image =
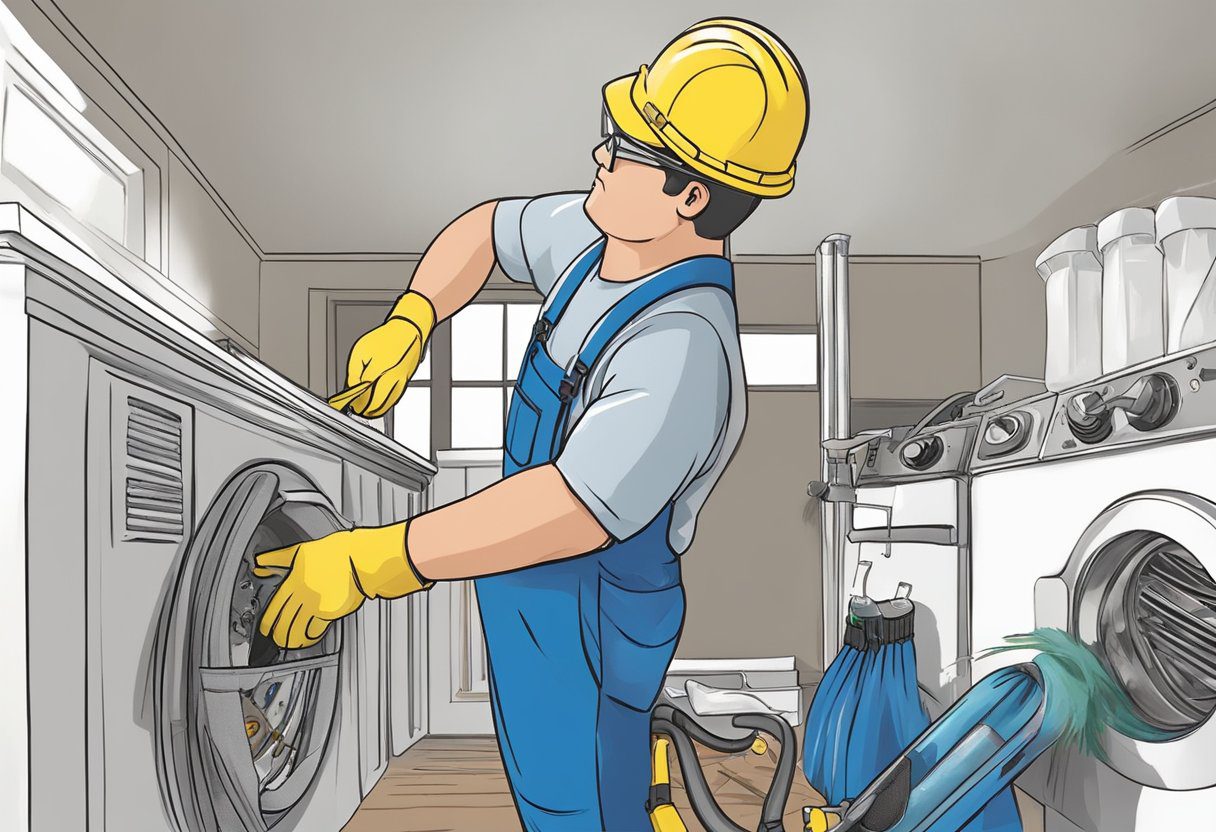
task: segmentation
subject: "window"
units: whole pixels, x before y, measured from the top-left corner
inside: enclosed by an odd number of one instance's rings
[[[37,46],[8,10],[0,3],[0,51],[3,55],[3,119],[0,140],[0,172],[50,209],[57,208],[136,253],[143,254],[143,172],[98,131],[83,115],[88,103],[62,70]]]
[[[805,329],[749,327],[741,327],[740,340],[748,388],[802,390],[813,389],[817,383],[817,333]]]
[[[398,441],[425,457],[430,458],[432,454],[431,408],[432,402],[431,350],[428,346],[426,354],[403,394],[388,416],[392,419],[392,436]]]
[[[516,376],[540,308],[538,303],[482,303],[469,304],[451,319],[451,422],[450,443],[452,448],[496,448],[502,446],[504,425]]]

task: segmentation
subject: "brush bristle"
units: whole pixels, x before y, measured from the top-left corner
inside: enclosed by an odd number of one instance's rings
[[[1039,628],[1030,633],[1007,636],[1004,644],[985,651],[984,655],[1028,648],[1039,652],[1034,661],[1043,679],[1048,721],[1063,726],[1059,742],[1076,745],[1082,752],[1105,762],[1108,756],[1100,738],[1108,727],[1135,739],[1147,741],[1164,741],[1174,735],[1150,725],[1138,714],[1130,698],[1092,651],[1065,631],[1053,628]]]

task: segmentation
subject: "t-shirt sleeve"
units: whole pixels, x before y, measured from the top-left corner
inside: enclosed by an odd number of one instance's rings
[[[586,192],[572,192],[546,195],[532,198],[501,199],[496,205],[493,222],[493,239],[496,258],[501,269],[512,280],[532,284],[545,296],[572,261],[600,235],[583,210]]]
[[[730,398],[730,377],[725,350],[716,329],[707,320],[689,311],[655,314],[606,359],[603,388],[576,422],[555,464],[572,491],[616,540],[625,540],[643,529],[707,466],[726,422]]]

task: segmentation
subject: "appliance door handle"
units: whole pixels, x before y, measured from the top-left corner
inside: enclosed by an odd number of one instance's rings
[[[905,544],[910,543],[950,546],[958,546],[959,538],[957,527],[953,525],[926,525],[924,526],[897,526],[873,528],[853,529],[848,536],[849,541],[855,543],[884,543],[889,545],[899,543]]]

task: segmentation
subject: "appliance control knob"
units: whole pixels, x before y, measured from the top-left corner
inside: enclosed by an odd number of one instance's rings
[[[1066,416],[1069,428],[1075,437],[1086,444],[1096,444],[1107,438],[1112,431],[1111,412],[1100,393],[1095,390],[1077,394],[1068,400],[1066,407]]]
[[[1027,444],[1031,431],[1032,417],[1027,411],[1014,411],[994,417],[990,420],[984,432],[981,443],[980,458],[985,459],[1007,455],[1021,449]]]
[[[1129,390],[1127,396],[1133,399],[1133,404],[1126,409],[1129,425],[1141,431],[1156,430],[1167,425],[1177,413],[1180,405],[1180,393],[1177,383],[1173,377],[1164,373],[1154,373],[1141,379]]]
[[[900,458],[905,465],[915,470],[924,470],[929,468],[941,459],[944,451],[944,445],[939,435],[931,435],[913,439],[904,445],[900,452]]]

